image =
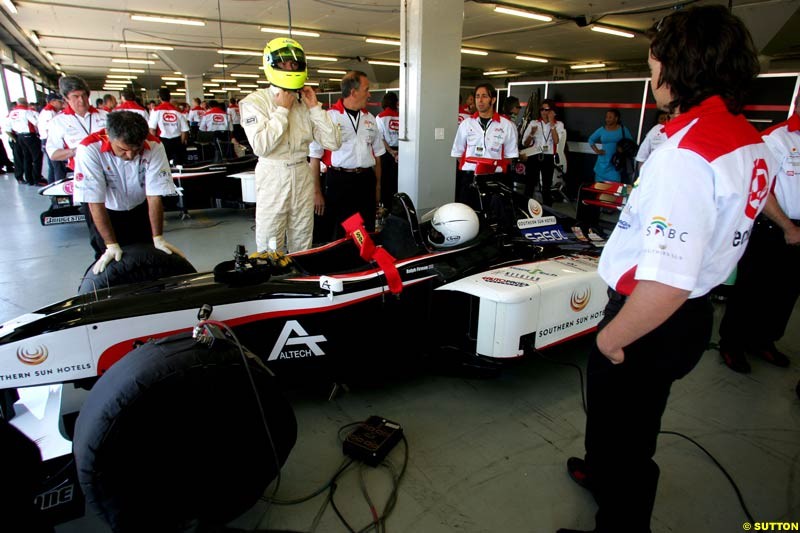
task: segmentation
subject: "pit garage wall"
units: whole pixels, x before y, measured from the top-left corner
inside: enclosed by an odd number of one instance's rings
[[[587,143],[588,136],[604,124],[605,111],[611,108],[619,109],[622,121],[639,143],[656,122],[657,111],[649,85],[649,78],[627,79],[539,82],[510,82],[508,88],[508,95],[518,97],[524,109],[533,91],[538,90],[541,98],[551,98],[555,100],[559,118],[564,122],[567,133],[567,158],[570,178],[575,181],[590,182],[594,180],[593,167],[597,158]],[[800,73],[760,75],[743,110],[745,115],[759,131],[787,119],[793,111],[792,103],[800,85]],[[533,116],[538,117],[538,111]]]

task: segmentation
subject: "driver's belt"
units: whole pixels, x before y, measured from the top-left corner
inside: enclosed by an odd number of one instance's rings
[[[363,219],[359,213],[356,213],[341,223],[346,232],[347,236],[353,239],[354,243],[359,247],[360,253],[360,257],[366,261],[375,261],[383,272],[388,286],[390,290],[393,294],[399,294],[403,290],[402,280],[395,265],[396,259],[392,256],[382,247],[376,247],[370,235],[365,228],[363,223]]]

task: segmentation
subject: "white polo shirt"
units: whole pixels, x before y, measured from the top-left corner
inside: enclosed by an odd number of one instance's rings
[[[375,158],[380,156],[386,152],[375,117],[365,109],[360,110],[355,119],[344,108],[342,98],[327,111],[332,122],[338,126],[341,136],[341,149],[331,152],[323,149],[321,145],[314,140],[309,146],[309,156],[321,159],[327,166],[340,167],[350,169],[371,167],[375,166]]]
[[[189,131],[188,120],[176,107],[167,102],[162,102],[160,105],[156,106],[149,116],[148,125],[151,130],[156,130],[160,138],[170,139],[179,137],[181,133]]]
[[[232,130],[232,127],[229,116],[225,111],[220,108],[212,108],[207,110],[200,120],[199,123],[199,130],[205,132],[224,131],[228,131]]]
[[[66,105],[62,112],[55,116],[49,124],[46,148],[49,158],[57,150],[67,148],[76,148],[84,138],[91,134],[104,129],[107,112],[90,106],[88,112],[82,117],[76,114],[70,105]],[[73,164],[70,159],[69,166],[73,169]]]
[[[495,112],[484,131],[481,124],[478,112],[461,122],[457,131],[451,151],[451,156],[460,158],[459,163],[459,169],[465,171],[476,171],[477,163],[469,162],[465,158],[476,158],[499,161],[518,157],[518,138],[516,126],[509,120]],[[497,173],[505,171],[500,164],[496,169]]]
[[[762,134],[764,141],[776,159],[776,181],[774,189],[774,193],[781,208],[790,219],[800,220],[800,117],[796,113],[786,121],[769,128]]]
[[[25,106],[16,105],[8,114],[5,127],[7,131],[12,131],[18,134],[24,134],[37,133],[38,113]]]
[[[42,140],[47,140],[48,132],[49,125],[53,118],[60,113],[48,102],[39,114],[37,128],[38,126],[39,135]]]
[[[393,148],[398,147],[398,143],[400,123],[399,114],[398,112],[389,108],[385,108],[377,117],[377,124],[383,138],[388,145]]]
[[[646,161],[650,154],[667,139],[665,125],[660,124],[656,124],[646,135],[641,144],[635,158],[636,161],[641,162]]]
[[[152,135],[148,135],[143,152],[129,162],[115,156],[105,131],[105,129],[84,139],[78,147],[75,158],[74,189],[73,198],[76,202],[93,203],[104,203],[108,209],[116,211],[128,211],[136,207],[146,200],[146,196],[164,196],[177,194],[164,148],[160,141]]]
[[[555,155],[557,148],[554,142],[552,131],[553,127],[549,122],[545,122],[539,119],[529,123],[524,132],[522,137],[523,141],[528,138],[529,134],[533,131],[533,144],[530,145],[542,147],[542,154]],[[563,122],[556,120],[555,130],[560,140],[565,139],[566,131]]]
[[[235,104],[232,104],[227,107],[227,114],[231,125],[240,125],[241,122],[239,106]]]
[[[132,112],[141,116],[148,122],[149,114],[147,110],[134,101],[123,101],[113,109],[114,112],[119,111],[125,111]]]
[[[714,95],[666,124],[667,141],[648,158],[618,222],[601,255],[598,272],[608,285],[623,294],[630,295],[638,280],[651,280],[691,292],[690,298],[702,296],[727,279],[744,251],[755,219],[764,206],[771,183],[770,168],[774,168],[773,158],[758,133],[742,115],[731,115],[720,97]]]

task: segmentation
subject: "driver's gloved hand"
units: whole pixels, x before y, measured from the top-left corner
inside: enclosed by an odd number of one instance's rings
[[[177,247],[169,243],[160,235],[153,237],[153,243],[155,248],[169,254],[175,253],[180,256],[185,258],[185,254]]]
[[[107,245],[106,250],[101,257],[97,260],[92,269],[93,273],[96,275],[102,273],[112,260],[119,261],[123,255],[123,251],[118,243],[111,243]]]

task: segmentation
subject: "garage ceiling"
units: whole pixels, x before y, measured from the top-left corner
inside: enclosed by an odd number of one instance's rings
[[[53,82],[57,76],[56,64],[65,73],[83,76],[95,90],[101,90],[108,75],[136,75],[136,85],[153,91],[166,82],[161,77],[204,75],[205,80],[222,77],[239,79],[238,85],[257,85],[257,79],[237,76],[260,74],[261,56],[218,54],[219,49],[259,52],[275,34],[262,32],[261,27],[287,28],[290,8],[293,29],[319,33],[319,37],[298,36],[308,55],[333,57],[337,60],[310,60],[310,80],[334,85],[339,75],[319,71],[364,69],[379,86],[397,86],[399,67],[374,65],[369,60],[399,61],[399,46],[364,42],[366,37],[400,39],[401,2],[386,0],[195,0],[138,0],[134,1],[74,0],[70,3],[41,0],[0,0],[2,39],[16,54],[5,61],[24,60]],[[465,2],[462,47],[487,52],[486,56],[462,53],[462,83],[471,84],[488,71],[505,70],[509,73],[496,77],[503,80],[550,79],[556,67],[565,67],[567,77],[643,75],[646,71],[647,40],[642,32],[677,6],[698,3],[724,3],[747,22],[763,56],[764,71],[800,71],[800,0],[756,0],[724,2],[593,1],[520,1],[512,3]],[[153,15],[191,19],[205,25],[189,26],[133,20],[131,15]],[[496,6],[526,10],[551,16],[553,20],[546,22],[496,12]],[[634,38],[621,38],[590,30],[596,24],[633,32]],[[569,66],[603,61],[607,67],[592,72],[571,70]],[[172,50],[146,50],[122,47],[126,44],[164,46]],[[547,64],[520,60],[518,54],[547,59]],[[111,68],[134,69],[142,72],[112,72]],[[147,64],[124,63],[128,60],[151,61]]]

